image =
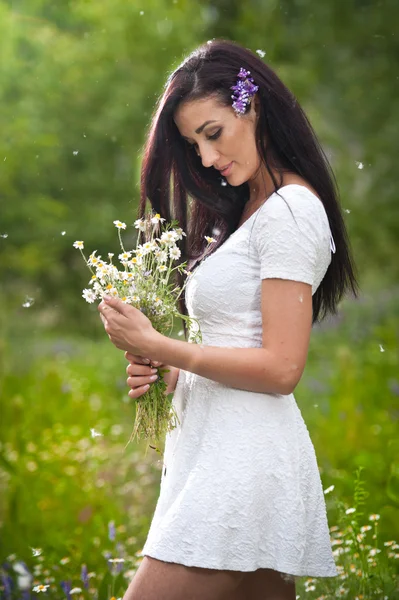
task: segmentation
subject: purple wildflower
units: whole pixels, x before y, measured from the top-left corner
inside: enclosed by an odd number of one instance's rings
[[[88,570],[86,564],[83,564],[81,568],[81,579],[85,588],[87,589],[89,586]]]
[[[238,75],[238,79],[236,85],[231,87],[231,88],[235,93],[231,96],[234,100],[232,105],[237,114],[244,114],[247,105],[250,101],[254,94],[258,91],[259,87],[255,85],[252,77],[249,77],[250,71],[245,70],[241,67]]]
[[[3,586],[4,598],[6,600],[10,600],[12,596],[12,590],[13,582],[12,578],[8,575],[2,573],[1,578]]]
[[[116,534],[115,525],[114,521],[110,521],[108,524],[108,537],[110,541],[114,541],[115,539]]]
[[[67,581],[62,581],[61,580],[60,585],[66,596],[67,600],[70,600],[70,592],[72,588],[71,583],[68,579]]]

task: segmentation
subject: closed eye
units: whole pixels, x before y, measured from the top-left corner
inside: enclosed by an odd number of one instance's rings
[[[210,135],[208,139],[214,140],[219,138],[221,134],[222,129],[219,129],[216,133],[211,136]]]
[[[223,129],[219,129],[216,133],[211,136],[210,135],[207,139],[211,140],[215,140],[219,138],[221,134],[222,130]],[[191,144],[187,142],[191,149],[192,148],[198,148],[198,144],[197,143]]]

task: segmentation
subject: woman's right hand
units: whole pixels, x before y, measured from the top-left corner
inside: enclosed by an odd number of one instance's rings
[[[128,374],[127,383],[131,389],[128,394],[131,398],[137,399],[147,392],[149,388],[144,386],[153,384],[158,379],[151,379],[152,376],[157,375],[158,368],[167,369],[170,371],[163,374],[163,378],[167,385],[166,393],[167,395],[175,391],[177,381],[180,369],[172,366],[167,365],[154,361],[148,363],[144,357],[137,355],[133,355],[126,351],[125,356],[129,363],[126,372]]]

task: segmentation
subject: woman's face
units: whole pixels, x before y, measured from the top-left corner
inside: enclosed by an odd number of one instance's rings
[[[237,186],[254,178],[260,166],[260,158],[256,148],[255,133],[257,117],[255,107],[255,98],[252,99],[250,111],[245,115],[237,115],[232,107],[222,105],[213,97],[183,103],[177,109],[174,120],[182,137],[186,139],[188,143],[193,145],[202,162],[203,166],[216,168],[231,186]],[[228,167],[224,172],[223,167]]]

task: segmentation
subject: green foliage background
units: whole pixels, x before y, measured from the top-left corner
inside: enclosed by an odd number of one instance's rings
[[[111,251],[117,248],[113,219],[120,219],[130,224],[124,238],[133,244],[142,146],[154,107],[169,72],[199,43],[220,36],[266,52],[264,59],[279,74],[304,107],[335,170],[362,290],[361,300],[343,302],[340,315],[314,330],[306,372],[296,395],[314,442],[325,487],[334,483],[338,494],[349,501],[354,468],[362,464],[370,491],[368,510],[381,513],[381,531],[386,540],[398,534],[399,479],[398,436],[398,253],[399,219],[396,160],[399,131],[398,78],[397,74],[398,36],[393,27],[399,8],[395,0],[369,1],[261,0],[236,1],[150,0],[71,0],[68,4],[40,0],[0,2],[0,300],[1,304],[0,377],[1,410],[0,483],[1,557],[13,552],[28,560],[31,546],[43,546],[55,557],[73,554],[77,566],[90,555],[94,569],[100,551],[107,545],[107,522],[114,518],[135,552],[143,544],[158,492],[160,464],[157,456],[144,457],[140,446],[124,448],[134,417],[134,407],[126,402],[125,361],[104,337],[95,308],[87,305],[79,295],[88,278],[78,252],[71,247],[74,240],[83,239],[88,250]],[[105,435],[92,439],[88,433],[93,426]],[[27,296],[35,298],[31,308],[21,307]]]

